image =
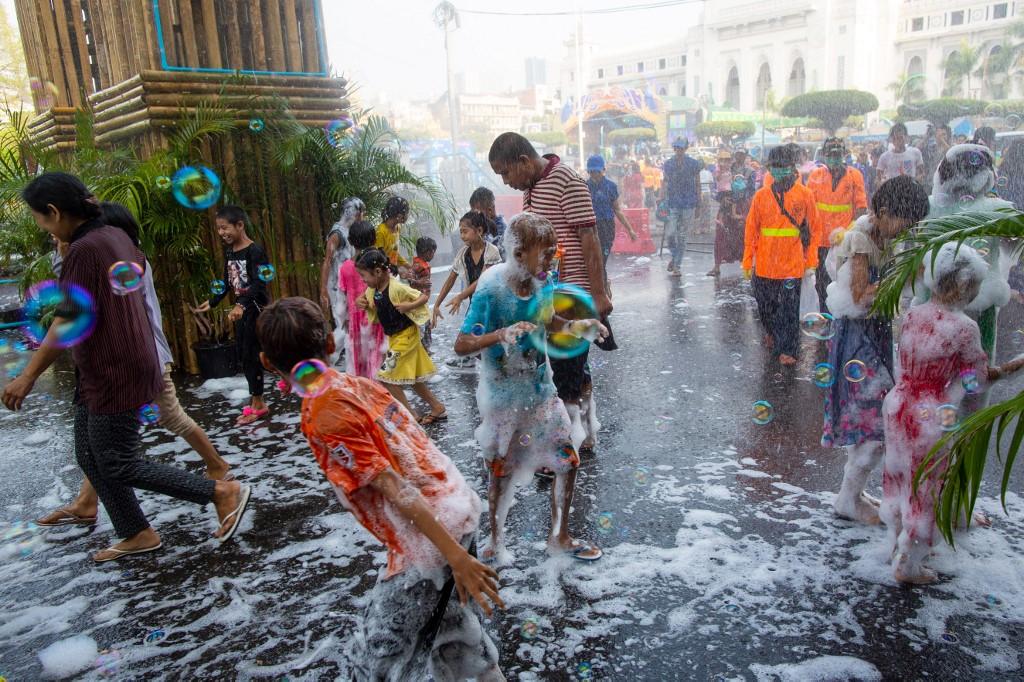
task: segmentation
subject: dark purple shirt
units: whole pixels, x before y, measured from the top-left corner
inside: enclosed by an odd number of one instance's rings
[[[78,371],[79,399],[92,414],[114,414],[136,409],[151,400],[161,391],[163,382],[153,335],[144,306],[142,288],[123,296],[114,294],[108,279],[108,270],[116,261],[129,261],[145,266],[144,256],[123,230],[90,220],[78,228],[72,238],[60,277],[61,286],[74,284],[84,289],[93,299],[96,322],[93,332],[83,341],[72,347],[72,356]]]

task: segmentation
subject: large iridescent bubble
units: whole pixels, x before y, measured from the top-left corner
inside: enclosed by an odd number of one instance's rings
[[[573,284],[560,283],[551,288],[546,287],[542,295],[535,297],[528,308],[529,320],[535,324],[536,328],[529,336],[529,343],[535,348],[554,359],[564,359],[578,356],[587,351],[591,342],[586,339],[564,331],[548,332],[546,326],[555,315],[565,320],[577,320],[594,319],[598,317],[593,298],[582,288]]]
[[[61,285],[52,280],[46,280],[35,285],[26,292],[26,299],[24,310],[27,334],[36,342],[42,342],[52,326],[56,345],[62,348],[74,346],[89,337],[95,328],[96,322],[95,306],[92,297],[85,289],[73,284]],[[60,317],[60,322],[56,322],[56,316]]]

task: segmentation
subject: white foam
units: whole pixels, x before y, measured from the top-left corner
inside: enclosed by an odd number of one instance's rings
[[[802,682],[813,679],[817,682],[845,682],[855,680],[859,682],[872,682],[882,680],[882,675],[872,663],[857,658],[846,656],[822,656],[797,663],[775,665],[753,664],[749,666],[759,682]]]
[[[96,641],[87,635],[78,635],[67,639],[58,641],[51,644],[39,652],[38,656],[42,665],[44,677],[51,679],[62,679],[70,677],[92,666],[98,654],[98,649]]]

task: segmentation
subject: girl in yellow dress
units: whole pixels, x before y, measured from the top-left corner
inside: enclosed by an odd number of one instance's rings
[[[419,328],[429,320],[429,312],[426,306],[428,295],[411,288],[392,276],[389,257],[381,250],[371,248],[362,253],[356,263],[357,272],[368,288],[356,302],[359,308],[365,310],[371,323],[380,322],[388,339],[389,347],[377,377],[395,398],[414,414],[405,394],[404,386],[411,385],[414,392],[430,406],[430,412],[417,420],[420,424],[427,425],[448,419],[445,408],[424,382],[437,370],[421,342]]]

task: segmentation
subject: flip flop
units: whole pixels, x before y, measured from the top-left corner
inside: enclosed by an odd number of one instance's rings
[[[236,419],[236,425],[245,425],[250,424],[269,414],[269,408],[264,408],[260,410],[256,410],[249,406],[246,406],[243,410],[242,415]]]
[[[241,486],[239,505],[222,520],[220,525],[223,526],[224,522],[230,520],[234,517],[230,526],[227,531],[221,536],[218,539],[221,544],[231,539],[238,527],[246,509],[251,495],[251,486]]]
[[[418,422],[421,426],[425,426],[448,420],[447,412],[445,412],[440,415],[429,414],[425,415],[418,420]]]
[[[37,519],[34,523],[38,526],[45,527],[55,527],[71,525],[91,526],[96,524],[97,520],[97,516],[89,517],[80,517],[65,509],[59,509],[46,516],[58,513],[63,515],[58,520],[51,522],[45,522]]]
[[[156,545],[152,547],[133,550],[121,550],[114,547],[110,547],[101,551],[109,552],[113,552],[115,555],[104,559],[94,559],[94,563],[102,563],[117,560],[127,556],[143,554],[153,552],[162,548],[162,541]]]
[[[596,561],[603,556],[603,551],[598,547],[590,543],[574,540],[574,547],[570,550],[569,550],[574,559],[579,561],[590,562]],[[584,553],[595,549],[598,553],[594,556],[581,556]]]
[[[214,479],[209,477],[208,475],[204,474],[204,478],[208,480],[218,481],[223,482],[228,482],[236,480],[235,474],[230,471],[225,474],[224,478],[218,479]]]

